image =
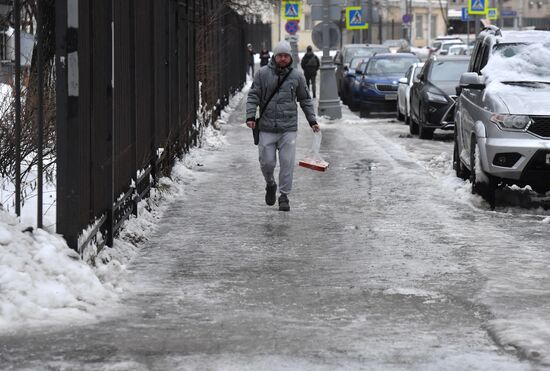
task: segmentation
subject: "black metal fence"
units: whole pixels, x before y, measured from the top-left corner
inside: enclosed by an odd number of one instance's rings
[[[196,144],[201,126],[216,118],[231,93],[242,87],[246,77],[245,41],[247,32],[254,34],[254,25],[248,25],[245,20],[218,0],[56,0],[57,183],[57,231],[64,236],[71,247],[81,252],[90,241],[110,245],[123,221],[137,210],[137,202],[146,196],[160,174],[168,172],[174,159]],[[200,118],[199,102],[214,115]]]

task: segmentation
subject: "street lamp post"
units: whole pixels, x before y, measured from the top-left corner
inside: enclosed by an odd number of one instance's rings
[[[332,119],[338,119],[342,117],[340,101],[336,87],[336,81],[333,62],[330,56],[330,33],[329,29],[330,19],[330,0],[323,0],[323,24],[322,29],[323,51],[323,55],[321,59],[320,76],[321,79],[318,112],[318,116],[326,116]]]

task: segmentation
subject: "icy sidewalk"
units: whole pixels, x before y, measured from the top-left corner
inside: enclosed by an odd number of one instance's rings
[[[457,212],[455,203],[437,201],[433,178],[405,153],[389,145],[376,129],[380,122],[348,118],[331,124],[321,121],[324,131],[321,153],[332,165],[325,174],[297,167],[289,214],[264,204],[264,185],[250,131],[244,124],[244,101],[221,128],[226,145],[207,153],[182,180],[182,190],[158,219],[158,227],[135,258],[121,287],[124,293],[120,305],[99,323],[69,328],[45,328],[41,333],[19,334],[0,338],[0,360],[6,368],[153,370],[191,369],[256,370],[414,369],[419,370],[461,369],[528,369],[530,365],[501,350],[483,328],[492,317],[489,309],[475,301],[487,278],[476,264],[484,251],[476,247],[476,242],[490,248],[490,235],[470,235],[475,230],[469,210]],[[301,116],[297,159],[310,149],[311,131]]]

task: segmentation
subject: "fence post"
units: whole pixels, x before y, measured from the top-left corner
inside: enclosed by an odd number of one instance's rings
[[[14,0],[14,16],[15,58],[15,135],[16,158],[15,175],[15,210],[17,215],[21,216],[21,131],[22,133],[21,124],[21,50],[20,25],[21,21],[20,0]]]
[[[57,166],[57,220],[56,227],[57,233],[63,235],[69,247],[78,250],[78,237],[82,215],[80,172],[79,154],[81,145],[79,114],[79,102],[78,45],[79,39],[78,16],[79,0],[56,0],[56,98]]]

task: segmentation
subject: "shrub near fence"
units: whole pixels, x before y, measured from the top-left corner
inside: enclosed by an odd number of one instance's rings
[[[146,196],[161,172],[168,172],[174,159],[196,144],[202,120],[198,120],[197,112],[213,112],[208,118],[214,120],[231,93],[241,88],[246,78],[245,27],[250,27],[243,18],[223,4],[223,0],[115,0],[56,0],[57,59],[57,231],[65,237],[70,246],[81,253],[90,241],[110,245],[122,222],[135,211],[137,202]],[[199,101],[206,106],[198,108]],[[88,226],[88,233],[81,234]]]

